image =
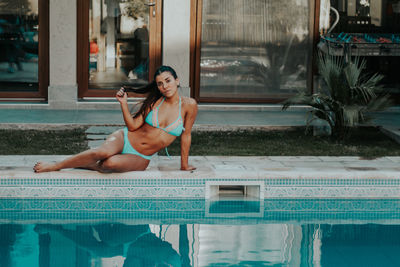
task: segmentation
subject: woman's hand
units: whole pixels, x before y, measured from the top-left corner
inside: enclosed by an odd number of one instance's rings
[[[127,93],[126,93],[124,88],[122,86],[119,91],[116,94],[116,98],[118,101],[119,102],[122,104],[123,103],[127,103]]]
[[[184,124],[185,130],[181,136],[181,170],[188,171],[192,171],[196,169],[195,167],[189,165],[188,159],[189,155],[189,152],[191,144],[191,132],[197,113],[197,104],[195,100],[190,98],[183,98],[182,104],[185,115],[184,116]]]
[[[181,170],[186,171],[192,171],[196,169],[196,167],[190,166],[191,165],[184,167],[182,165]]]

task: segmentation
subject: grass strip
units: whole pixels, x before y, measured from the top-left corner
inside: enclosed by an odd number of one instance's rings
[[[85,133],[85,128],[73,128],[75,129],[53,130],[16,130],[4,129],[0,130],[0,155],[65,155],[74,154],[82,151],[88,149]]]
[[[400,156],[400,145],[388,137],[375,127],[362,127],[355,129],[350,138],[344,142],[335,141],[326,136],[313,136],[312,133],[305,133],[305,127],[294,127],[286,130],[273,130],[213,132],[193,132],[192,137],[192,143],[190,155],[198,155],[253,156],[358,156],[366,158],[372,158],[386,156]],[[170,155],[179,155],[180,151],[180,143],[178,138],[168,149]],[[159,153],[164,155],[163,150]]]
[[[362,127],[355,129],[351,137],[344,142],[337,142],[328,137],[316,137],[309,133],[305,134],[305,127],[295,127],[283,130],[251,130],[229,131],[198,131],[192,133],[192,143],[190,155],[206,156],[210,155],[233,156],[357,156],[367,158],[373,158],[385,156],[400,156],[400,145],[388,137],[375,127]],[[37,154],[58,155],[65,155],[78,153],[89,148],[85,136],[85,128],[74,128],[76,129],[56,130],[0,130],[0,155],[33,155]],[[169,155],[180,156],[180,137],[168,147]],[[165,151],[161,150],[158,154],[165,155]]]

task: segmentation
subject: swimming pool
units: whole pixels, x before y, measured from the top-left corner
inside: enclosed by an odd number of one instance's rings
[[[398,254],[400,250],[400,200],[396,199],[271,199],[267,200],[230,198],[217,200],[191,199],[108,199],[104,198],[66,199],[9,199],[0,199],[0,266],[134,266],[325,266],[400,266]]]

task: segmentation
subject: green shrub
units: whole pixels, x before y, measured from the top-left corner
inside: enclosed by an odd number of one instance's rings
[[[318,57],[318,64],[319,72],[325,84],[317,92],[312,94],[302,91],[283,102],[283,111],[292,105],[297,104],[308,105],[312,107],[310,114],[311,115],[307,121],[307,127],[316,119],[320,119],[325,121],[330,125],[332,137],[339,140],[344,140],[348,135],[350,131],[353,127],[366,122],[372,119],[371,112],[383,110],[391,105],[388,95],[382,93],[382,86],[378,85],[384,76],[377,74],[368,75],[363,72],[366,65],[365,60],[360,60],[360,58],[356,58],[347,63],[344,62],[343,57],[337,57],[326,55],[320,53]]]

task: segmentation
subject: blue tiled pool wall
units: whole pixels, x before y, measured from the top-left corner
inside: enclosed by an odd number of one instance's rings
[[[246,212],[243,208],[243,200],[227,200],[221,214],[210,212],[211,208],[222,201],[210,201],[202,199],[147,199],[17,199],[0,199],[0,223],[31,220],[43,222],[52,221],[111,221],[157,223],[175,224],[184,223],[225,223],[229,224],[283,222],[308,223],[323,221],[327,223],[334,222],[378,222],[382,223],[395,222],[400,223],[400,200],[394,199],[359,200],[343,199],[280,199],[259,201],[255,200],[249,200],[251,208]],[[261,216],[255,215],[254,209],[259,209]]]
[[[262,181],[264,185],[264,198],[271,198],[393,198],[400,198],[400,179],[380,179],[360,178],[354,179],[332,178],[309,178],[300,179],[286,178],[250,179],[230,179],[226,178],[218,179],[203,178],[191,179],[179,178],[175,179],[163,178],[154,179],[150,178],[137,179],[127,178],[106,179],[94,178],[34,178],[2,178],[0,182],[0,198],[13,198],[17,197],[26,198],[81,198],[85,197],[112,198],[205,198],[205,182],[218,182],[236,184],[234,183],[257,182]]]
[[[46,178],[0,178],[0,186],[16,186],[20,185],[27,186],[111,186],[115,187],[122,186],[139,186],[143,187],[150,186],[154,187],[155,186],[165,187],[170,186],[184,186],[193,187],[204,186],[207,181],[237,182],[240,181],[258,181],[263,180],[267,186],[280,186],[284,185],[291,186],[313,186],[317,185],[330,186],[400,186],[400,175],[398,179],[374,179],[368,178],[364,179],[360,178],[355,179],[343,178],[336,178],[332,179],[326,178],[306,178],[302,179],[284,178],[253,179],[233,178],[199,178],[193,179],[187,178],[178,178],[174,179],[166,178],[144,178],[140,179],[124,178]]]

